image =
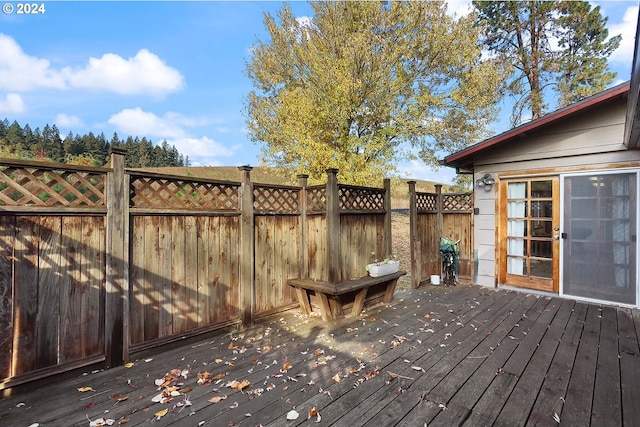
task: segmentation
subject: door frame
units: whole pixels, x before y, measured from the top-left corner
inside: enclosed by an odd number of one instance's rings
[[[538,175],[533,174],[515,177],[502,177],[499,182],[499,202],[497,206],[499,219],[497,236],[502,244],[498,244],[498,284],[505,286],[509,286],[559,294],[560,276],[560,226],[560,207],[561,202],[560,193],[560,174],[550,174]],[[544,181],[545,180],[552,180],[552,278],[548,279],[526,276],[507,274],[507,212],[507,187],[509,183],[518,182]]]

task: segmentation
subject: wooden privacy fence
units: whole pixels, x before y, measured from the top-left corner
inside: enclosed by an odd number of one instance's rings
[[[111,150],[111,169],[0,159],[0,390],[98,362],[109,368],[129,359],[131,355],[163,344],[234,325],[246,324],[296,305],[294,292],[287,284],[288,279],[299,277],[339,281],[366,275],[365,267],[373,251],[379,259],[391,254],[390,201],[389,179],[381,189],[337,184],[337,169],[328,170],[327,185],[307,186],[307,176],[301,175],[297,186],[269,185],[250,182],[251,167],[240,167],[243,177],[240,183],[152,173],[124,169],[124,150]]]
[[[473,236],[473,193],[460,193],[450,194],[442,193],[442,185],[435,185],[436,193],[430,193],[416,192],[415,181],[409,181],[410,211],[411,273],[412,286],[416,288],[424,281],[429,280],[431,275],[441,275],[441,259],[439,249],[441,237],[449,237],[455,241],[460,240],[458,246],[460,251],[459,274],[459,279],[464,282],[470,282],[473,278],[474,267]]]

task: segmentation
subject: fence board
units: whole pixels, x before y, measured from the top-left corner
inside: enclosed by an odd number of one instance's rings
[[[153,273],[158,271],[158,248],[159,230],[158,226],[159,219],[157,216],[145,217],[144,226],[144,256],[143,260],[144,272],[144,293],[145,297],[144,304],[144,342],[158,337],[159,330],[158,327],[158,309],[159,295],[157,285],[157,276]]]
[[[314,215],[307,218],[308,230],[307,234],[308,238],[307,248],[308,252],[307,261],[307,267],[309,274],[309,278],[317,280],[327,280],[328,276],[327,268],[324,255],[327,249],[326,240],[326,217],[322,215]]]
[[[80,217],[62,217],[62,231],[61,246],[63,257],[62,266],[64,273],[61,279],[60,296],[60,317],[61,321],[60,334],[60,348],[62,352],[59,359],[61,363],[73,361],[82,357],[81,343],[79,339],[81,335],[81,328],[80,321],[82,298],[82,291],[80,287],[81,277],[82,251],[82,223]]]
[[[173,334],[173,318],[172,320],[173,304],[171,282],[172,248],[171,244],[172,230],[171,228],[172,224],[171,218],[167,216],[160,216],[158,223],[158,266],[156,283],[158,287],[158,337],[164,337]]]
[[[85,272],[86,297],[86,303],[83,302],[81,324],[83,341],[82,350],[83,357],[101,354],[104,349],[104,306],[103,302],[104,294],[106,263],[105,251],[106,242],[104,217],[83,217],[83,239],[86,249],[86,261],[82,264]]]
[[[207,242],[209,248],[208,253],[208,257],[206,261],[208,274],[207,281],[209,311],[208,324],[213,324],[225,320],[223,316],[222,309],[224,305],[224,293],[220,284],[219,256],[220,250],[220,229],[221,217],[210,217],[207,224],[208,232],[209,236]]]
[[[130,344],[138,344],[144,342],[145,303],[146,299],[145,290],[146,283],[145,282],[144,258],[145,244],[145,217],[134,217],[130,223],[133,228],[131,235],[131,250],[130,285],[131,289],[130,306],[130,326],[129,330],[130,338]]]
[[[14,307],[14,314],[13,376],[28,372],[36,368],[36,364],[33,355],[35,351],[35,332],[37,304],[37,225],[38,217],[17,217],[16,222],[15,255],[15,262],[14,266],[15,272]]]
[[[13,369],[12,365],[14,322],[13,318],[15,301],[12,295],[13,291],[12,262],[14,255],[15,217],[0,215],[0,378],[7,378],[11,376]]]
[[[187,331],[188,328],[187,323],[188,309],[186,289],[184,285],[186,276],[184,259],[185,253],[185,217],[181,216],[175,216],[171,218],[171,239],[172,255],[171,272],[172,294],[172,317],[173,333],[179,333]]]
[[[224,237],[221,241],[221,253],[224,254],[221,266],[221,270],[222,284],[226,293],[224,300],[223,319],[237,319],[240,314],[241,309],[240,304],[239,261],[239,249],[240,245],[239,228],[240,217],[231,217],[221,221],[221,225],[224,224],[222,231]]]
[[[211,324],[211,310],[209,294],[210,289],[209,282],[209,265],[208,261],[209,255],[210,245],[209,225],[210,217],[198,217],[196,220],[198,231],[197,259],[198,263],[198,278],[197,282],[198,302],[198,307],[201,314],[201,325],[207,325]]]
[[[200,325],[200,314],[198,306],[197,285],[197,230],[196,218],[192,216],[185,217],[185,257],[183,262],[185,266],[185,277],[186,301],[188,309],[187,324],[187,329],[190,330],[196,328]]]
[[[61,268],[61,217],[43,216],[40,221],[39,231],[40,241],[38,268],[38,305],[36,335],[36,359],[38,368],[55,365],[58,361],[60,316],[59,307],[60,301],[58,281],[65,272]]]

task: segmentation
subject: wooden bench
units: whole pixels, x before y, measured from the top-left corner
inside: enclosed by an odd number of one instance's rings
[[[383,297],[383,302],[388,303],[392,301],[397,282],[400,277],[407,274],[405,270],[378,277],[372,277],[368,276],[338,283],[332,283],[306,278],[289,279],[288,284],[295,288],[296,293],[302,312],[307,315],[312,312],[311,301],[312,294],[316,296],[321,315],[324,320],[337,319],[342,313],[343,303],[340,298],[345,294],[355,293],[351,314],[357,315],[362,311],[369,288],[376,285],[386,286]]]

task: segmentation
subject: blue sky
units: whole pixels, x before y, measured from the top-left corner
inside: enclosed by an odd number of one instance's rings
[[[129,136],[147,137],[157,144],[165,139],[190,158],[192,165],[259,165],[260,148],[249,140],[245,132],[245,119],[242,113],[245,97],[252,87],[244,71],[253,44],[259,39],[267,40],[263,20],[264,11],[275,15],[282,6],[282,2],[260,1],[199,1],[191,2],[169,1],[116,2],[100,1],[44,1],[44,14],[17,14],[18,1],[3,1],[13,7],[12,13],[0,13],[0,117],[42,129],[45,124],[57,124],[63,138],[68,133],[104,133],[109,140],[115,131],[122,138]],[[630,78],[638,1],[597,1],[609,19],[610,35],[623,34],[623,43],[609,60],[610,68],[618,73],[617,84]],[[454,172],[447,168],[436,171],[418,161],[400,163],[398,167],[400,176],[446,182],[452,178]],[[491,129],[497,133],[507,130],[509,112],[507,104]],[[308,16],[312,11],[306,2],[290,2],[294,13],[298,17]],[[468,8],[469,1],[453,1],[448,4],[451,11],[461,14]]]

